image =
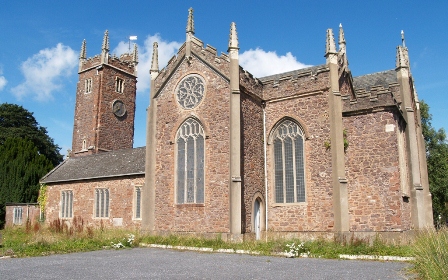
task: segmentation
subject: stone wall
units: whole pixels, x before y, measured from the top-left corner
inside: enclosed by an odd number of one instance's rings
[[[271,97],[266,106],[266,115],[267,119],[266,128],[268,137],[272,134],[276,124],[287,117],[296,121],[304,128],[306,136],[305,149],[306,203],[284,204],[274,203],[274,171],[273,146],[269,139],[268,146],[267,162],[268,176],[268,216],[269,220],[268,231],[288,232],[307,231],[330,231],[334,228],[332,188],[331,183],[331,152],[325,146],[325,142],[330,140],[330,127],[328,113],[328,95],[329,73],[325,71],[314,76],[310,74],[295,79],[279,80],[277,87],[267,85],[262,96]]]
[[[259,197],[265,205],[265,194],[264,169],[263,114],[261,101],[244,93],[241,94],[242,140],[243,157],[242,172],[243,201],[242,210],[242,214],[243,232],[253,232],[253,227],[254,223],[253,218],[254,200]]]
[[[132,148],[133,144],[136,89],[136,77],[132,74],[134,70],[133,65],[128,61],[123,61],[116,57],[109,57],[109,64],[101,64],[97,57],[86,59],[79,76],[77,87],[72,148],[73,156],[92,154],[98,151],[102,151]],[[118,117],[113,113],[112,106],[115,100],[121,100],[125,105],[126,109],[126,113],[123,117]],[[115,91],[115,82],[117,77],[124,81],[124,89],[122,94]],[[92,87],[91,92],[85,92],[85,81],[92,78]],[[124,59],[130,59],[129,55],[121,57]],[[83,147],[84,139],[87,145]]]
[[[12,204],[7,203],[5,209],[6,207],[5,220],[5,228],[9,227],[18,226],[26,226],[26,224],[29,220],[30,225],[32,226],[39,221],[40,215],[40,208],[38,204],[34,203],[29,204],[25,203],[16,203],[18,204],[10,203]],[[16,208],[17,207],[22,208],[22,217],[21,221],[23,221],[19,224],[14,224],[14,208]]]
[[[155,230],[159,232],[229,232],[229,155],[230,121],[229,117],[230,107],[230,90],[228,80],[215,71],[229,72],[223,68],[228,68],[228,61],[222,61],[218,64],[208,50],[204,56],[200,53],[192,56],[189,60],[182,60],[183,56],[179,54],[156,79],[157,101],[157,138],[156,181],[155,192],[156,196],[155,217]],[[193,117],[201,123],[206,133],[205,148],[205,192],[203,204],[176,204],[176,195],[175,177],[176,171],[175,164],[176,150],[175,137],[179,127],[188,117]],[[201,75],[206,83],[204,98],[198,106],[190,110],[183,109],[177,101],[175,93],[176,85],[189,73]],[[193,44],[195,52],[197,47]],[[213,65],[214,69],[209,66]]]
[[[400,117],[396,108],[372,113],[345,116],[343,120],[349,145],[346,151],[346,174],[348,182],[348,199],[351,231],[401,231],[410,229],[410,209],[409,202],[405,202],[402,197],[402,191],[400,183],[400,171],[398,147],[399,121]]]
[[[61,191],[68,190],[73,190],[73,217],[82,217],[83,221],[86,226],[94,226],[98,227],[102,224],[107,227],[124,227],[128,229],[139,228],[141,219],[134,219],[135,201],[135,187],[144,185],[144,176],[129,176],[127,177],[122,177],[80,181],[55,185],[51,184],[47,184],[47,206],[45,210],[46,223],[48,224],[61,217]],[[105,218],[94,218],[95,204],[95,188],[105,188],[109,189],[109,217]],[[63,219],[70,223],[72,219]]]
[[[133,148],[134,124],[136,89],[136,78],[133,76],[105,65],[102,74],[103,80],[101,84],[101,95],[99,105],[99,117],[100,115],[98,130],[98,149],[113,150]],[[113,113],[112,106],[115,100],[120,100],[126,105],[126,112],[124,116],[118,117]],[[115,91],[115,84],[116,76],[124,81],[124,90],[122,94]]]
[[[83,140],[86,140],[86,148],[96,145],[95,129],[98,120],[97,116],[98,112],[98,96],[100,81],[100,76],[95,74],[94,70],[90,71],[79,73],[79,79],[77,84],[76,99],[74,114],[74,123],[72,143],[72,151],[75,155],[79,153],[88,154],[88,150],[83,150]],[[92,90],[89,94],[85,92],[85,83],[86,79],[92,79]]]

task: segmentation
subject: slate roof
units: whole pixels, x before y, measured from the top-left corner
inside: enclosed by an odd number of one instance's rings
[[[385,88],[389,88],[389,84],[393,83],[397,83],[397,75],[395,70],[389,70],[387,71],[379,72],[365,75],[356,77],[353,78],[354,86],[355,89],[365,89],[370,92],[370,88],[374,86],[382,86]]]
[[[92,155],[68,158],[41,179],[41,183],[52,183],[101,178],[116,177],[130,175],[145,175],[145,147],[139,147],[141,148],[126,149],[96,154]]]
[[[265,82],[271,80],[277,80],[284,77],[292,76],[296,76],[303,73],[310,73],[308,72],[316,73],[318,69],[326,68],[326,66],[324,63],[323,65],[319,65],[305,68],[300,69],[282,73],[272,75],[259,78],[259,79],[261,82]]]

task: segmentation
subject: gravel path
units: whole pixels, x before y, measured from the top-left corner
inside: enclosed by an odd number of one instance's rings
[[[362,261],[344,260],[333,260],[306,258],[295,258],[256,256],[236,254],[214,253],[205,253],[152,248],[136,248],[134,249],[108,250],[41,257],[0,259],[0,279],[4,280],[9,279],[410,279],[405,270],[410,264],[398,262]]]

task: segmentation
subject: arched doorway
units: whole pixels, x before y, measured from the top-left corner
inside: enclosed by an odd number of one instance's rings
[[[261,222],[262,224],[261,217],[261,200],[260,198],[256,198],[254,202],[254,211],[253,226],[255,234],[255,239],[258,240],[260,239],[261,233]]]

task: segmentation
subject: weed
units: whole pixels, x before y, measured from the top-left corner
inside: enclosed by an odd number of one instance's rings
[[[35,233],[37,233],[40,229],[40,223],[36,222],[35,224],[34,222],[33,231]]]
[[[25,226],[26,231],[28,234],[31,230],[31,220],[28,218],[27,218]]]

